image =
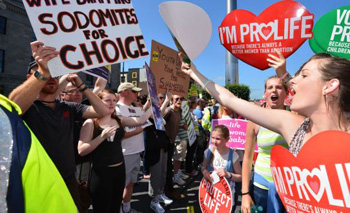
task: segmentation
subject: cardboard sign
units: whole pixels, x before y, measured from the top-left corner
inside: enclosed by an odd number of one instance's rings
[[[265,10],[258,16],[249,11],[240,9],[234,10],[226,16],[218,30],[221,44],[231,53],[244,62],[262,70],[269,68],[267,60],[269,54],[274,53],[275,48],[279,50],[283,55],[286,58],[298,49],[307,39],[312,38],[312,31],[314,15],[309,12],[303,5],[295,1],[286,0],[280,1],[272,5]]]
[[[271,169],[277,191],[285,207],[288,212],[344,212],[350,212],[350,161],[349,148],[350,134],[339,131],[326,131],[312,137],[302,148],[296,157],[286,149],[280,146],[274,146],[271,153]]]
[[[149,54],[145,46],[145,44],[131,0],[121,1],[97,1],[75,0],[50,1],[44,0],[23,0],[24,5],[36,36],[38,40],[43,42],[47,46],[55,47],[60,52],[59,56],[49,61],[48,66],[53,77],[89,69],[106,65],[148,56]]]
[[[157,90],[158,92],[165,93],[167,88],[174,94],[181,95],[187,98],[189,85],[190,77],[181,71],[181,61],[178,56],[178,52],[172,49],[153,40],[152,41],[152,54],[151,58],[150,67],[154,75],[156,80]]]
[[[203,213],[209,213],[213,212],[217,213],[222,212],[231,212],[232,206],[232,194],[231,190],[230,185],[225,178],[221,177],[220,176],[220,181],[214,185],[209,181],[203,178],[200,184],[199,189],[199,199],[200,207]]]
[[[339,57],[350,59],[350,39],[349,35],[350,29],[350,6],[344,6],[329,12],[320,18],[315,25],[313,31],[314,35],[313,39],[309,40],[310,48],[316,53],[326,52]]]
[[[226,146],[232,148],[236,148],[239,150],[243,150],[245,149],[246,135],[247,120],[237,119],[212,119],[212,130],[215,126],[220,125],[224,125],[229,129],[230,133],[230,139],[227,143]],[[255,152],[259,151],[258,150],[258,147],[256,143]]]
[[[167,25],[180,52],[185,53],[192,61],[199,56],[209,43],[211,36],[212,31],[212,27],[210,19],[206,12],[201,8],[194,4],[187,2],[174,1],[170,2],[165,2],[159,5],[159,10],[161,15],[164,21]]]
[[[181,105],[182,113],[182,117],[184,117],[185,121],[186,124],[188,128],[187,131],[188,138],[190,146],[192,146],[196,139],[197,138],[194,123],[192,119],[192,117],[189,110],[189,106],[187,101],[182,101]]]
[[[158,94],[157,91],[155,78],[147,63],[145,63],[147,80],[148,92],[150,97],[152,110],[153,114],[153,118],[155,125],[156,129],[159,130],[165,131],[165,127],[163,123],[163,119],[162,114],[160,108],[161,107],[157,94]]]

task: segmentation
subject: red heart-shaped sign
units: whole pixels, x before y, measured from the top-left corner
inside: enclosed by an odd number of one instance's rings
[[[309,140],[301,149],[297,157],[292,154],[286,149],[280,146],[273,147],[271,154],[271,169],[276,187],[278,193],[284,205],[288,212],[350,212],[350,159],[349,150],[350,134],[339,131],[327,131],[316,135]]]
[[[275,48],[281,51],[285,59],[299,48],[307,39],[312,38],[312,31],[314,15],[309,12],[305,7],[296,1],[285,0],[276,3],[272,5],[265,10],[258,16],[246,10],[238,9],[233,11],[226,16],[219,28],[219,36],[221,44],[231,53],[241,60],[259,69],[263,70],[269,68],[267,60],[268,54],[274,53]]]

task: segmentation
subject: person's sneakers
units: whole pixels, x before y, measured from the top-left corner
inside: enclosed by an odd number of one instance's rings
[[[187,175],[181,172],[183,171],[179,170],[178,171],[177,175],[181,177],[181,179],[185,180],[185,179],[189,178],[189,175]]]
[[[173,178],[173,182],[180,186],[184,185],[186,183],[179,175],[175,174]]]
[[[178,192],[174,189],[170,191],[167,191],[166,193],[167,197],[172,198],[170,199],[177,200],[184,199],[185,197],[185,195]]]
[[[169,198],[163,193],[164,194],[159,194],[156,196],[156,200],[159,202],[166,204],[164,205],[169,205],[174,202],[173,201],[173,200]]]
[[[190,171],[192,172],[187,173],[188,175],[193,177],[198,175],[198,171],[194,170]]]
[[[131,208],[130,209],[129,211],[125,211],[123,208],[123,205],[121,205],[121,207],[120,211],[121,209],[120,213],[141,213],[136,210]]]
[[[150,204],[150,207],[154,212],[159,213],[164,213],[165,211],[158,201],[156,201],[152,200]]]

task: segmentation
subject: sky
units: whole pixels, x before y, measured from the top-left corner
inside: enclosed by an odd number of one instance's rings
[[[209,44],[203,52],[193,61],[198,70],[208,78],[221,85],[225,85],[225,55],[227,50],[222,46],[219,39],[218,28],[226,15],[226,0],[187,0],[190,2],[202,8],[208,15],[211,20],[213,30]],[[145,40],[146,46],[149,52],[151,51],[151,41],[154,40],[174,49],[176,48],[166,25],[160,16],[159,9],[160,4],[168,1],[160,0],[136,0],[132,2],[138,18],[139,24]],[[264,83],[267,78],[276,74],[272,68],[262,71],[251,66],[239,60],[238,64],[239,74],[239,83],[244,84],[250,87],[251,92],[250,99],[258,99],[262,98],[264,91]],[[314,25],[320,17],[332,10],[343,6],[350,5],[349,0],[299,0],[298,2],[304,5],[314,16]],[[306,41],[302,46],[287,59],[287,70],[293,75],[305,61],[307,61],[313,54],[308,42]],[[268,7],[279,1],[275,0],[237,0],[237,8],[250,11],[256,15],[258,15]],[[125,69],[142,67],[145,61],[149,64],[150,58],[148,57],[125,62]]]

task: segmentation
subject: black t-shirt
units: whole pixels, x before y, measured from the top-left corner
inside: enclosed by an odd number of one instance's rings
[[[36,136],[56,166],[63,178],[69,177],[75,173],[74,145],[73,140],[74,126],[75,122],[82,122],[82,116],[88,106],[80,104],[56,101],[56,105],[54,110],[39,101],[35,101],[22,117]]]
[[[124,161],[124,159],[122,151],[121,140],[124,135],[125,131],[122,127],[119,127],[116,131],[113,141],[109,141],[105,140],[92,152],[92,162],[94,167],[103,167],[111,165],[120,163]],[[103,130],[100,126],[98,129],[98,134],[99,136],[102,132]]]

